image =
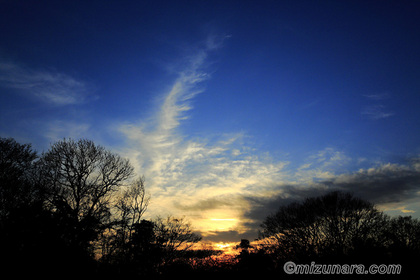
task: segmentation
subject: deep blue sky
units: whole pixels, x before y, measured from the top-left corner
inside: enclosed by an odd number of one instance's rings
[[[298,190],[325,190],[326,186],[351,191],[374,201],[391,214],[418,214],[420,159],[420,3],[416,1],[73,1],[1,1],[0,22],[0,137],[13,137],[21,143],[31,143],[40,151],[48,149],[49,144],[65,137],[88,138],[130,158],[138,174],[145,174],[152,197],[151,213],[168,213],[185,215],[194,221],[208,239],[227,241],[252,236],[262,216],[290,198],[299,198]]]

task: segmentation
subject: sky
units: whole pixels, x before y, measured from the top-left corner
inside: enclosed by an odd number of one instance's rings
[[[420,215],[420,1],[244,1],[77,1],[37,1],[1,0],[0,16],[0,137],[12,137],[21,143],[31,143],[41,154],[53,143],[64,138],[87,138],[129,159],[138,176],[144,176],[151,200],[147,213],[150,217],[172,215],[185,217],[205,240],[216,242],[239,242],[241,238],[257,239],[259,226],[265,217],[290,202],[336,190],[347,191],[374,203],[388,215]]]

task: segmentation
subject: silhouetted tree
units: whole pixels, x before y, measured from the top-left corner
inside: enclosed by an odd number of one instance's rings
[[[191,272],[191,268],[187,263],[189,251],[194,244],[201,240],[201,236],[195,233],[190,223],[185,220],[185,218],[178,218],[171,216],[164,218],[165,219],[158,217],[154,222],[155,226],[154,229],[156,237],[156,243],[161,251],[161,262],[158,269],[163,275],[171,277],[175,275],[186,276]]]
[[[156,240],[160,247],[162,247],[164,251],[164,262],[168,263],[174,259],[183,255],[187,251],[196,243],[201,240],[201,236],[200,236],[193,231],[191,224],[186,221],[185,218],[177,218],[170,216],[164,219],[159,217],[154,221],[155,225],[154,229],[156,236]]]
[[[38,156],[32,149],[30,144],[19,144],[14,139],[8,138],[0,138],[0,260],[6,269],[16,268],[17,264],[25,266],[31,261],[35,251],[34,247],[38,246],[41,242],[37,233],[39,229],[33,227],[38,225],[32,222],[41,220],[36,218],[42,216],[40,204],[37,199],[37,192],[33,184],[32,176],[34,167],[34,162]]]
[[[150,199],[150,195],[147,194],[145,188],[144,178],[140,178],[134,182],[126,189],[122,193],[118,198],[116,203],[117,213],[116,222],[119,226],[118,229],[121,233],[121,238],[123,242],[125,242],[130,239],[133,232],[135,226],[139,224],[141,220],[143,215],[147,209]]]
[[[103,232],[98,245],[101,249],[101,257],[104,262],[108,261],[107,259],[113,258],[117,255],[121,259],[123,255],[131,254],[130,243],[132,243],[132,234],[138,234],[137,230],[143,215],[147,209],[150,199],[150,195],[147,194],[145,189],[144,178],[139,178],[130,185],[124,188],[116,198],[113,217],[109,228]]]
[[[334,192],[320,197],[308,198],[303,202],[296,202],[286,206],[282,206],[275,214],[267,217],[262,224],[261,238],[267,238],[272,244],[272,249],[279,258],[299,260],[330,259],[337,261],[342,257],[350,255],[354,248],[369,241],[373,247],[380,246],[387,240],[383,230],[387,224],[387,219],[385,215],[376,209],[372,203],[355,197],[348,193]]]
[[[43,185],[47,187],[49,193],[48,202],[49,209],[61,217],[61,221],[68,229],[67,233],[68,241],[76,248],[91,252],[91,242],[95,240],[100,232],[106,227],[110,217],[110,202],[113,194],[129,179],[133,172],[133,168],[128,161],[100,146],[96,145],[91,141],[82,139],[77,141],[64,139],[53,144],[49,150],[41,156],[39,167]]]
[[[136,275],[151,276],[158,273],[159,268],[162,264],[163,252],[162,247],[157,243],[157,239],[155,231],[155,223],[151,221],[147,220],[143,220],[133,225],[133,232],[130,238],[128,245],[128,251],[126,252],[126,256],[128,252],[129,262]]]
[[[31,145],[18,143],[14,140],[0,138],[0,145],[0,261],[5,274],[12,273],[13,277],[28,276],[51,275],[60,270],[66,270],[74,265],[68,257],[70,251],[63,237],[68,233],[68,228],[63,228],[62,217],[44,207],[47,196],[46,189],[40,182],[37,171],[38,165],[36,152],[32,150]]]
[[[11,138],[0,138],[0,220],[6,218],[10,213],[14,209],[30,204],[39,198],[40,193],[38,191],[34,186],[33,181],[34,163],[37,158],[37,153],[33,151],[30,144],[20,144]]]
[[[261,250],[256,246],[251,245],[249,239],[241,239],[241,242],[235,247],[240,250],[239,254],[236,256],[237,262],[236,266],[237,270],[236,275],[240,275],[240,278],[246,278],[251,275],[255,275],[259,277],[270,277],[273,271],[274,267],[273,262],[269,255],[263,250]]]
[[[242,251],[247,250],[250,248],[252,248],[251,244],[250,246],[250,241],[247,239],[241,239],[241,241],[239,245],[237,245],[237,248],[241,249]]]
[[[143,276],[152,277],[166,272],[168,268],[174,268],[174,260],[177,260],[176,265],[187,263],[179,260],[187,257],[188,251],[194,243],[198,242],[202,238],[193,232],[190,224],[186,222],[183,218],[179,219],[172,217],[167,217],[166,219],[158,218],[153,221],[144,219],[131,225],[131,232],[127,234],[128,238],[124,242],[118,243],[114,250],[108,252],[108,254],[102,256],[101,261],[104,264],[114,268],[114,272],[120,275],[131,276]],[[117,229],[114,233],[117,240],[121,241],[120,237]]]
[[[386,230],[388,238],[389,250],[387,253],[391,254],[392,261],[396,263],[403,263],[405,266],[405,270],[409,270],[410,267],[414,272],[417,267],[417,263],[420,258],[420,222],[418,219],[414,219],[410,216],[404,216],[406,217],[399,216],[390,219],[389,225]]]

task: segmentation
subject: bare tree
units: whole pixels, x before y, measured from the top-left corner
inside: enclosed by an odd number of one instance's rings
[[[101,258],[102,262],[133,270],[135,274],[144,275],[150,275],[154,273],[159,273],[166,265],[170,265],[176,259],[182,258],[187,251],[197,242],[202,238],[193,231],[191,225],[182,218],[175,218],[171,216],[165,218],[158,217],[154,221],[142,219],[138,222],[131,224],[131,231],[129,231],[127,226],[124,230],[120,225],[111,230],[105,245]]]
[[[112,222],[112,226],[107,231],[103,232],[100,245],[102,258],[107,258],[117,253],[121,255],[129,253],[129,244],[135,231],[140,223],[143,215],[147,209],[150,200],[150,196],[145,189],[145,181],[144,177],[141,177],[122,190],[121,191],[120,195],[117,195],[115,205],[115,210],[113,214],[114,217]]]
[[[333,192],[320,197],[308,198],[303,202],[297,202],[280,208],[277,213],[266,218],[262,225],[261,238],[266,238],[273,245],[271,249],[275,251],[278,256],[298,258],[331,257],[337,257],[347,255],[362,243],[367,241],[382,244],[385,240],[382,233],[387,221],[386,216],[375,208],[370,202],[354,197],[350,193]]]
[[[83,139],[77,141],[64,139],[55,143],[51,146],[50,150],[43,154],[40,161],[41,176],[44,185],[46,185],[49,191],[49,207],[56,212],[65,213],[68,217],[74,221],[75,225],[78,229],[76,236],[88,242],[95,238],[98,232],[110,215],[110,201],[112,196],[132,175],[133,169],[128,160],[124,159],[101,146],[95,145],[92,141]],[[90,229],[91,233],[86,236],[80,233]]]
[[[409,216],[400,216],[391,218],[388,230],[390,238],[393,242],[389,246],[394,250],[398,250],[402,253],[412,256],[416,255],[420,257],[420,221]]]
[[[121,195],[118,199],[116,205],[117,210],[120,222],[126,228],[129,233],[133,230],[133,226],[139,223],[143,215],[147,209],[150,199],[150,195],[147,194],[145,188],[145,181],[143,176],[132,183],[128,188],[123,191]]]
[[[167,262],[182,254],[184,252],[188,250],[196,243],[201,240],[201,236],[200,236],[194,232],[190,224],[183,218],[177,218],[169,216],[165,219],[159,217],[155,221],[155,231],[157,243],[163,248],[164,252],[164,258],[165,262]]]

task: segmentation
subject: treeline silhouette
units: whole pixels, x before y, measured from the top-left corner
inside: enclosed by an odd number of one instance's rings
[[[0,138],[0,243],[1,265],[3,272],[15,276],[53,276],[153,276],[162,275],[173,261],[183,255],[192,245],[200,240],[200,236],[194,233],[189,223],[182,218],[169,217],[146,220],[142,218],[151,197],[145,191],[143,178],[134,178],[133,169],[129,161],[88,140],[64,140],[54,143],[47,152],[39,155],[27,144],[19,144],[13,139]]]
[[[0,264],[4,275],[55,277],[144,277],[152,279],[180,276],[210,276],[245,277],[251,275],[296,279],[305,276],[285,274],[283,267],[286,262],[292,261],[298,264],[366,264],[401,264],[404,278],[408,278],[415,273],[416,264],[420,258],[420,221],[409,216],[391,218],[380,211],[371,203],[347,193],[335,192],[282,206],[276,213],[268,215],[262,224],[258,241],[253,242],[243,239],[237,246],[239,253],[234,256],[222,256],[220,252],[211,248],[196,250],[191,247],[202,239],[184,218],[168,217],[149,220],[142,218],[149,204],[150,198],[145,189],[145,179],[134,177],[133,168],[129,161],[88,140],[65,139],[52,144],[49,150],[41,154],[33,150],[30,144],[21,144],[10,138],[0,138]],[[335,275],[330,277],[357,278],[361,275]],[[399,275],[369,275],[369,279],[375,276],[382,278],[394,277]],[[320,275],[323,279],[329,275]]]

